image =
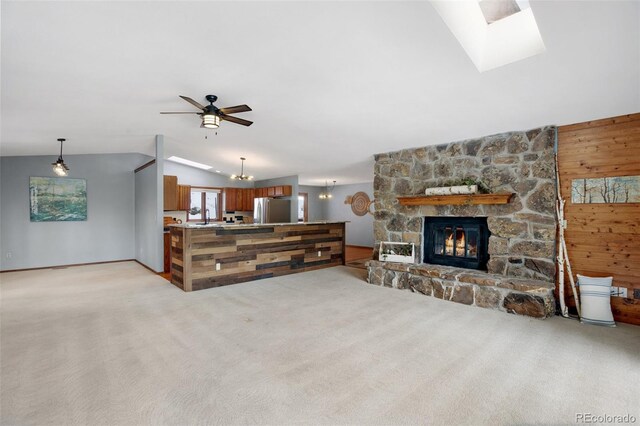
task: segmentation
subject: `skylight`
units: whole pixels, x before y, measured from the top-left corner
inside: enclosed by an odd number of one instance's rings
[[[545,51],[545,47],[532,11],[528,1],[518,0],[465,0],[459,1],[431,0],[432,4],[459,42],[478,70],[482,72],[536,55]]]
[[[175,156],[170,156],[167,160],[178,163],[206,170],[208,170],[212,168],[212,166],[210,166],[179,157]]]
[[[516,0],[479,0],[479,5],[487,24],[490,24],[520,11],[520,9],[515,1]]]

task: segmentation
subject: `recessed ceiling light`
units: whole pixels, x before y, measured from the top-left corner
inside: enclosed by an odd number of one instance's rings
[[[181,158],[176,156],[172,156],[167,159],[167,160],[186,165],[202,169],[207,170],[211,169],[213,167],[204,164]]]
[[[221,173],[221,171],[219,170],[215,170],[216,173]]]

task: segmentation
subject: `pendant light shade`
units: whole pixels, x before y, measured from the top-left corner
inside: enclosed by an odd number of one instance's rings
[[[52,169],[55,174],[59,176],[67,176],[69,170],[68,166],[64,162],[62,154],[63,148],[63,142],[67,139],[61,138],[57,139],[60,143],[60,154],[56,162],[52,163]]]
[[[253,180],[254,176],[245,175],[243,166],[246,159],[245,157],[240,157],[241,161],[241,173],[240,175],[236,175],[234,174],[230,176],[231,179],[243,181],[241,180]]]
[[[333,182],[333,186],[329,189],[327,181],[325,181],[325,187],[323,191],[319,194],[319,198],[324,200],[325,199],[331,199],[332,197],[331,191],[335,188],[336,183],[335,179]]]

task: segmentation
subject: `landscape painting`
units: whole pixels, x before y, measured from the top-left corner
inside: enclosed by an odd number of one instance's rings
[[[572,179],[572,203],[640,203],[640,176],[622,176],[618,177]]]
[[[30,177],[30,183],[29,187],[30,195],[30,217],[32,222],[61,221],[83,221],[87,220],[87,211],[86,180],[82,179],[57,178],[43,177]]]

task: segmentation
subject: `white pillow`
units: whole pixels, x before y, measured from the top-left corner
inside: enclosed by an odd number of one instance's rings
[[[604,326],[615,327],[615,323],[612,314],[610,300],[610,292],[612,281],[612,277],[603,277],[599,278],[583,276],[578,274],[578,284],[580,288],[581,316],[581,322],[591,324]]]

